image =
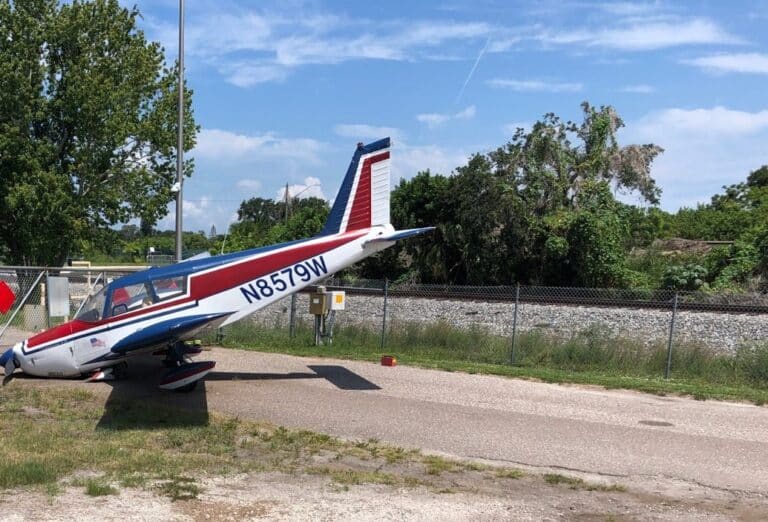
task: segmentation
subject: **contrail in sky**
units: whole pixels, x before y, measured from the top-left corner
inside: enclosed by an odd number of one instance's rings
[[[479,63],[486,51],[489,45],[491,39],[489,36],[484,46],[481,50],[463,85],[458,94],[456,100],[457,104],[460,100]]]

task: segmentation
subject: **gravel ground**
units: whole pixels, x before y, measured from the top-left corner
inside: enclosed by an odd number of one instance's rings
[[[540,330],[556,336],[569,337],[593,325],[599,325],[619,336],[636,339],[647,343],[666,342],[669,336],[671,311],[641,309],[524,304],[519,305],[517,323],[520,331]],[[474,325],[484,328],[496,335],[511,335],[515,304],[494,302],[442,300],[421,298],[398,297],[387,300],[388,321],[393,325],[408,321],[426,323],[442,321],[461,328],[469,328]],[[697,342],[719,352],[732,353],[740,346],[768,341],[768,315],[734,314],[683,311],[677,313],[675,325],[675,341]],[[378,296],[347,295],[346,310],[337,314],[336,326],[341,329],[347,324],[361,324],[374,329],[381,329],[383,313],[383,298]],[[261,324],[287,328],[291,300],[287,298],[255,314],[254,319]],[[307,294],[300,294],[297,299],[297,318],[307,324],[312,324]]]
[[[764,520],[766,511],[755,505],[714,491],[686,491],[683,498],[630,492],[595,492],[548,485],[538,478],[519,480],[500,480],[494,484],[478,484],[467,491],[436,491],[425,487],[407,488],[365,484],[343,488],[323,477],[296,474],[264,473],[205,479],[202,483],[205,491],[196,500],[172,501],[146,490],[122,489],[119,494],[96,498],[85,495],[81,488],[68,487],[55,498],[38,492],[0,494],[0,520],[11,522],[30,520],[49,521],[90,520],[97,521],[239,521],[243,520],[376,522],[383,521],[485,521],[508,520],[522,521],[563,520],[599,521],[609,520],[704,521]]]

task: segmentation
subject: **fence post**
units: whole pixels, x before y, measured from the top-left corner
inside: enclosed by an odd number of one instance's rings
[[[388,290],[388,280],[386,277],[384,280],[384,293],[383,316],[381,338],[381,350],[384,350],[386,342],[386,332],[387,312]]]
[[[297,300],[297,296],[294,292],[291,296],[290,308],[289,325],[289,337],[294,339],[295,335],[296,322]]]
[[[513,319],[512,332],[511,347],[510,360],[510,364],[514,365],[515,361],[516,332],[516,328],[518,311],[519,298],[520,286],[519,281],[516,286],[515,299]]]
[[[672,315],[670,323],[670,329],[669,333],[668,346],[667,361],[665,371],[665,379],[669,379],[670,375],[672,360],[672,353],[673,339],[676,315],[678,306],[678,293],[676,292],[674,297]]]

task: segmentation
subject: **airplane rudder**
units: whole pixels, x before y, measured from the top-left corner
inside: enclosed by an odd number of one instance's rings
[[[359,142],[358,144],[321,235],[328,235],[389,223],[389,149],[391,142],[389,137],[365,145]]]

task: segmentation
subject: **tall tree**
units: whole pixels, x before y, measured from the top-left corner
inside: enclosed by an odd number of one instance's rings
[[[528,131],[520,128],[509,143],[487,154],[476,154],[451,177],[444,177],[421,173],[409,181],[400,183],[393,194],[393,220],[399,226],[437,225],[437,231],[420,242],[410,242],[405,248],[411,255],[417,272],[423,281],[474,284],[506,284],[511,283],[605,285],[622,284],[624,255],[631,242],[627,241],[629,216],[614,199],[611,189],[637,192],[649,202],[656,203],[660,192],[650,174],[651,162],[663,149],[652,144],[619,146],[616,134],[623,123],[612,107],[595,108],[584,102],[582,123],[564,122],[554,114],[547,114]]]
[[[136,23],[139,10],[122,8],[116,0],[75,0],[69,4],[53,0],[0,0],[0,240],[8,245],[7,261],[17,264],[60,265],[75,242],[88,238],[94,230],[134,218],[153,224],[167,212],[167,204],[174,197],[170,190],[175,180],[177,96],[176,69],[165,65],[163,50],[157,43],[148,42]],[[191,92],[186,93],[185,149],[193,148],[196,130],[191,111]],[[193,164],[188,160],[183,167],[187,176],[192,174]]]

